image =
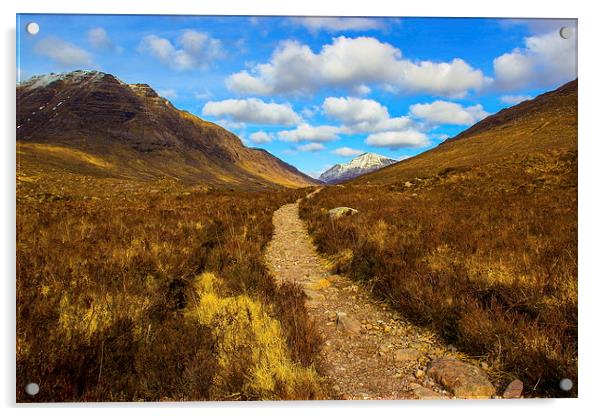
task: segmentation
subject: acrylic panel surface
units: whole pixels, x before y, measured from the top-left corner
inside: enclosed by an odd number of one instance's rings
[[[577,20],[515,19],[69,15],[17,15],[17,269],[17,401],[112,401],[517,398],[577,397]]]

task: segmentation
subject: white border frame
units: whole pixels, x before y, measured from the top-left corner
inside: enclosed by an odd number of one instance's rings
[[[16,4],[1,3],[4,34],[3,55],[8,68],[1,82],[3,104],[2,119],[5,129],[2,151],[2,225],[3,234],[0,264],[4,266],[2,301],[3,318],[2,325],[3,340],[0,344],[3,373],[0,388],[2,406],[9,407],[9,414],[43,412],[50,415],[77,414],[104,414],[109,412],[161,415],[174,412],[193,415],[217,412],[232,412],[244,410],[251,414],[270,415],[344,412],[364,415],[370,408],[382,413],[418,412],[431,411],[448,414],[505,414],[519,412],[545,412],[549,414],[588,413],[597,406],[601,374],[599,349],[602,344],[599,327],[600,307],[600,278],[597,241],[602,232],[600,216],[600,172],[598,159],[602,156],[598,129],[600,90],[600,64],[599,41],[602,37],[600,15],[595,12],[596,2],[563,1],[529,2],[522,0],[506,0],[496,3],[465,0],[433,0],[405,3],[382,0],[359,2],[340,0],[307,0],[297,1],[271,0],[168,0],[53,0],[48,2],[21,0]],[[15,405],[15,296],[15,228],[15,128],[15,13],[41,13],[243,15],[385,16],[496,17],[579,18],[579,226],[579,324],[580,332],[579,399],[534,400],[486,402],[445,401],[441,402],[289,402],[255,403],[117,404],[104,404],[32,406]]]

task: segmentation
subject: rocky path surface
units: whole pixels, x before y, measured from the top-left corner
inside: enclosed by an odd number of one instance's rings
[[[266,251],[266,262],[278,280],[296,282],[302,286],[308,298],[306,305],[311,318],[315,321],[324,340],[320,358],[322,370],[333,392],[333,399],[445,399],[455,397],[480,398],[491,397],[495,392],[481,369],[463,362],[453,348],[448,348],[432,333],[407,322],[385,304],[377,301],[364,289],[343,276],[331,274],[316,251],[304,225],[298,214],[299,202],[283,206],[274,213],[275,234]]]

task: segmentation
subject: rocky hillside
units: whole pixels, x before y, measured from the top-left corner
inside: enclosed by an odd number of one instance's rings
[[[185,111],[176,109],[168,100],[160,96],[147,84],[126,84],[112,75],[96,71],[76,71],[71,73],[53,74],[34,77],[17,86],[17,145],[19,168],[35,172],[42,172],[62,170],[72,173],[104,177],[144,179],[173,178],[188,183],[201,183],[218,186],[263,187],[283,186],[298,187],[311,185],[317,182],[265,151],[245,147],[236,135],[215,124],[203,120]]]
[[[349,162],[342,164],[337,164],[322,173],[319,179],[324,182],[330,184],[340,183],[377,170],[395,163],[398,161],[373,153],[364,153]]]
[[[577,151],[577,105],[578,81],[574,80],[555,90],[501,111],[488,117],[456,136],[447,140],[435,148],[394,165],[356,179],[353,183],[362,184],[388,184],[441,174],[447,172],[469,169],[476,166],[483,166],[490,163],[504,162],[515,163],[530,156],[553,150],[558,152]]]

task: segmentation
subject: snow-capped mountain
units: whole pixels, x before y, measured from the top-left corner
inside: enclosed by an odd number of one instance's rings
[[[322,181],[329,184],[339,183],[377,170],[397,162],[397,160],[391,159],[384,156],[373,153],[364,153],[348,162],[341,164],[336,164],[321,174],[319,178]]]

